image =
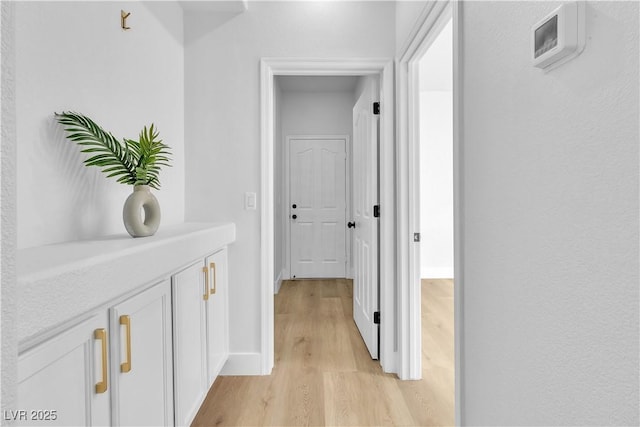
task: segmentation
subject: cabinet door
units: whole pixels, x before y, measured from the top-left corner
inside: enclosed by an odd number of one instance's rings
[[[223,249],[206,258],[206,264],[209,270],[209,277],[210,297],[207,303],[207,343],[208,375],[209,385],[213,384],[217,376],[227,360],[228,356],[228,280],[227,272],[228,270],[227,248]]]
[[[106,312],[102,315],[97,315],[75,326],[20,355],[18,363],[18,377],[17,410],[5,416],[17,420],[16,425],[61,426],[105,426],[110,424],[110,389],[108,369],[108,321]]]
[[[205,281],[207,270],[202,261],[194,264],[172,277],[174,349],[174,359],[175,423],[181,426],[190,424],[198,410],[208,390],[207,381],[206,352],[206,302],[209,296]]]
[[[111,369],[113,381],[112,394],[112,415],[113,425],[136,426],[173,426],[173,373],[172,358],[171,287],[168,279],[110,309],[112,337],[112,364]]]

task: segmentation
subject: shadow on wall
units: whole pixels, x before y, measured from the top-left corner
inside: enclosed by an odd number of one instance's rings
[[[182,44],[184,39],[183,32],[183,25],[176,25],[176,19],[175,14],[178,13],[182,14],[185,13],[180,5],[170,2],[145,1],[140,3],[143,5],[151,12],[173,38],[181,44]]]
[[[184,37],[184,41],[185,45],[195,41],[207,34],[208,34],[214,31],[243,12],[224,12],[190,11],[185,11],[185,15],[189,15],[190,19],[189,21],[191,25],[187,28],[185,28]]]
[[[43,122],[38,143],[42,146],[38,151],[42,153],[49,153],[51,168],[57,170],[63,180],[64,188],[67,193],[66,198],[72,205],[73,209],[69,210],[70,214],[66,221],[56,224],[56,227],[62,227],[65,235],[74,235],[81,240],[102,234],[104,223],[108,220],[107,213],[113,207],[109,207],[102,195],[107,191],[107,185],[121,185],[112,180],[108,181],[98,168],[85,166],[83,162],[88,156],[80,152],[80,147],[75,143],[67,139],[63,126],[58,123],[53,115]],[[42,191],[46,191],[46,183],[43,183]]]

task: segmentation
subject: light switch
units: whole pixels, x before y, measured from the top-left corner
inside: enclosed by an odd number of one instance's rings
[[[246,192],[245,195],[245,210],[256,210],[257,202],[257,197],[255,192]]]

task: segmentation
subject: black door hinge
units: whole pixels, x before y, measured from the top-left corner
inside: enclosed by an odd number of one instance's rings
[[[373,215],[375,218],[379,218],[380,216],[380,206],[378,205],[374,205],[373,210]]]
[[[380,113],[380,102],[374,102],[373,105],[373,114],[375,115],[379,115]]]
[[[374,313],[374,317],[373,315],[374,320],[374,324],[380,324],[380,313],[381,312],[377,311],[375,312]]]

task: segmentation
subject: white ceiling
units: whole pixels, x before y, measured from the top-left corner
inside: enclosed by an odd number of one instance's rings
[[[248,8],[248,0],[189,0],[187,1],[179,0],[179,3],[185,11],[215,12],[234,12],[238,13],[246,11]]]
[[[283,92],[351,92],[355,90],[358,78],[355,76],[276,76],[276,82],[280,87]]]
[[[452,91],[453,72],[452,65],[453,58],[452,49],[453,38],[452,25],[452,21],[449,21],[442,31],[434,41],[420,61],[419,66],[420,91]]]

